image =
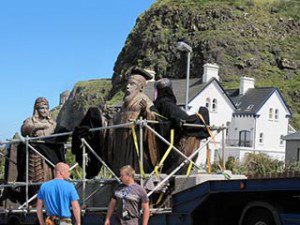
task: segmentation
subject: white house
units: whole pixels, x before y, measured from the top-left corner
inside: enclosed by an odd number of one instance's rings
[[[231,98],[237,108],[233,115],[232,120],[228,131],[226,152],[227,156],[231,155],[242,161],[246,153],[251,152],[258,152],[265,153],[272,157],[283,161],[285,157],[285,141],[281,138],[288,134],[288,130],[289,120],[291,113],[278,88],[268,87],[254,88],[254,78],[241,77],[240,89],[227,90],[228,94]]]

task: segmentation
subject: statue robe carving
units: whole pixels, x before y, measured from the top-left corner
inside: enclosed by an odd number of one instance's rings
[[[44,97],[40,97],[36,99],[34,107],[34,112],[32,117],[26,119],[21,127],[21,131],[23,136],[36,137],[45,136],[53,134],[56,126],[56,122],[50,117],[49,112],[49,103]],[[53,174],[50,165],[47,164],[45,160],[34,151],[30,150],[29,153],[29,180],[35,182],[41,182],[53,179]]]

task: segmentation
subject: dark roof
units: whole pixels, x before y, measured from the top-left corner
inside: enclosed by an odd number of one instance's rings
[[[239,93],[239,89],[234,89],[226,90],[227,93],[234,103],[237,109],[236,110],[235,114],[256,114],[266,101],[272,94],[276,89],[277,88],[269,87],[265,87],[261,88],[252,88],[247,91],[244,95],[240,95]]]
[[[186,80],[184,79],[175,79],[170,81],[172,81],[172,86],[174,93],[175,96],[177,100],[177,104],[179,105],[183,105],[185,104],[186,86]],[[213,79],[207,83],[202,84],[200,79],[194,78],[195,79],[190,79],[189,90],[189,101],[190,101],[195,97],[209,84],[213,81]],[[154,84],[153,82],[149,82],[147,86],[144,91],[145,94],[149,96],[151,100],[153,100]]]
[[[300,140],[300,131],[284,136],[283,139],[286,140]]]
[[[243,114],[256,114],[270,97],[274,92],[278,91],[278,92],[290,114],[292,114],[291,113],[278,88],[272,87],[261,87],[257,88],[252,88],[247,91],[244,95],[240,95],[239,93],[239,89],[232,89],[226,90],[227,93],[234,103],[236,107],[237,108],[235,113],[236,115]]]

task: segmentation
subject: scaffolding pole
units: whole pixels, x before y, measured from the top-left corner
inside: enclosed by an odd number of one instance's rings
[[[193,159],[196,154],[205,147],[207,143],[208,143],[212,140],[211,136],[204,144],[204,145],[200,147],[188,157],[189,158],[185,160],[175,169],[164,179],[158,184],[156,185],[154,189],[147,194],[149,198],[149,196],[150,196],[157,190],[167,181],[174,175],[186,164],[191,160]],[[218,131],[217,135],[215,135],[216,137],[219,133]]]
[[[28,147],[37,154],[41,157],[47,162],[54,168],[55,166],[53,163],[44,156],[37,150],[31,145],[28,143]]]
[[[28,211],[29,207],[28,208],[29,204],[28,206],[29,190],[29,184],[28,186],[29,180],[29,142],[28,137],[27,135],[25,139],[26,151],[25,149],[26,153],[26,208]]]
[[[165,143],[168,145],[170,145],[170,142],[169,142],[157,132],[150,126],[147,124],[145,124],[145,128],[146,127],[152,132],[160,139]],[[194,161],[190,159],[184,154],[174,146],[172,146],[173,149],[184,158],[193,164],[197,169],[202,169],[197,165],[196,165]]]
[[[120,184],[121,182],[121,181],[116,175],[108,166],[102,159],[92,148],[86,141],[83,137],[82,140],[83,144],[87,146],[88,148],[100,162],[104,165],[115,178]]]
[[[82,169],[83,173],[82,194],[83,201],[82,204],[84,208],[85,206],[85,199],[86,183],[86,161],[87,157],[86,150],[86,146],[87,145],[83,144],[82,149]],[[83,138],[81,139],[82,143],[84,143]]]
[[[143,122],[142,117],[140,117],[139,124],[139,140],[140,156],[140,168],[141,166],[140,171],[142,172],[144,167],[143,164],[143,160],[144,162],[143,157],[144,153],[143,148]],[[144,185],[144,181],[143,174],[139,174],[141,175],[140,182],[141,182],[140,185],[142,186]]]

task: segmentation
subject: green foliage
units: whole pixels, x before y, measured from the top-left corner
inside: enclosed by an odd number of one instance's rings
[[[267,176],[270,173],[279,173],[284,171],[284,162],[277,160],[272,159],[268,156],[264,154],[260,153],[258,154],[252,153],[248,153],[245,158],[244,163],[243,165],[246,167],[248,175],[249,174],[254,174],[263,176]]]
[[[238,163],[238,161],[233,157],[229,157],[225,165],[226,165],[226,169],[231,170],[233,174],[243,174],[247,176],[251,175],[254,176],[267,177],[271,174],[280,174],[284,172],[300,172],[300,162],[297,162],[286,165],[284,165],[284,163],[285,162],[270,158],[268,155],[260,153],[256,154],[257,153],[248,153],[245,158],[243,163]]]
[[[66,163],[70,165],[71,166],[73,166],[76,162],[75,157],[76,156],[72,154],[71,150],[68,149],[65,155]],[[72,179],[80,179],[84,178],[82,176],[82,168],[79,166],[75,167],[71,172],[71,175]]]
[[[286,165],[286,171],[293,172],[300,172],[300,162],[296,162]]]
[[[94,79],[96,80],[83,81],[77,82],[74,88],[76,96],[73,103],[74,108],[82,108],[85,110],[92,106],[98,106],[104,103],[105,99],[105,97],[109,92],[112,88],[111,81],[107,79]]]
[[[56,120],[57,117],[60,111],[61,107],[62,106],[58,106],[50,110],[50,114],[53,119]]]
[[[120,91],[116,93],[113,97],[114,98],[112,98],[108,101],[105,103],[109,106],[111,106],[119,104],[121,102],[122,102],[123,99],[125,94],[123,91]]]

